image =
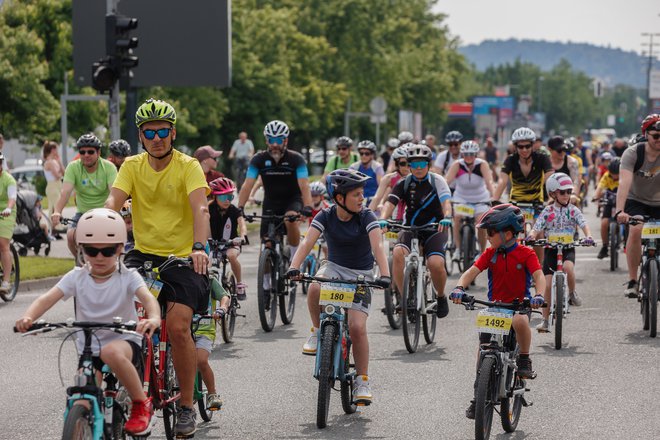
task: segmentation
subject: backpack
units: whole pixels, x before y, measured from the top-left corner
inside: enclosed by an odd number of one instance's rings
[[[636,161],[634,166],[633,173],[636,173],[643,166],[645,157],[645,143],[639,143],[635,146],[636,152]]]
[[[404,194],[407,194],[410,184],[412,181],[413,176],[414,175],[410,174],[405,178],[404,183]],[[429,176],[431,183],[433,189],[436,194],[437,190],[435,174],[429,172],[428,176]]]

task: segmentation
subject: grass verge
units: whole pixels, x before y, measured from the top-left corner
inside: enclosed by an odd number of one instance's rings
[[[26,257],[19,257],[20,267],[20,277],[22,281],[31,280],[63,275],[69,271],[74,267],[74,262],[73,258],[59,258],[32,256],[28,256]]]

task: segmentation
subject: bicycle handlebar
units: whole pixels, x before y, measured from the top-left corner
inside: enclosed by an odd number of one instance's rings
[[[274,214],[258,215],[254,212],[252,215],[248,214],[244,214],[245,221],[252,223],[255,219],[270,220],[287,220],[291,222],[298,220],[302,217],[302,214],[286,215],[276,215]]]
[[[475,310],[474,304],[480,304],[489,307],[495,307],[502,308],[519,312],[532,313],[541,313],[540,311],[532,310],[529,298],[524,298],[522,302],[518,301],[514,301],[513,303],[508,303],[497,301],[491,301],[481,300],[464,293],[461,299],[461,304],[465,306],[466,310]],[[547,307],[547,304],[544,304],[540,307]]]
[[[90,329],[110,329],[118,333],[127,334],[133,334],[143,336],[135,332],[137,325],[136,321],[120,322],[114,322],[110,323],[106,322],[76,321],[72,318],[70,318],[63,322],[54,322],[52,323],[41,320],[34,322],[30,327],[23,335],[28,335],[47,332],[58,329],[69,329],[73,328]],[[18,329],[14,325],[13,329],[14,333],[19,333]]]
[[[388,229],[390,229],[394,232],[395,231],[404,230],[413,232],[432,231],[436,231],[440,223],[429,223],[425,225],[418,226],[412,225],[405,225],[388,220]]]
[[[359,286],[373,287],[374,288],[383,289],[389,287],[389,284],[386,286],[380,284],[376,281],[368,281],[363,277],[357,278],[359,279],[348,280],[332,278],[333,279],[327,278],[314,276],[307,274],[301,274],[301,277],[299,281],[309,283],[313,282],[330,283],[334,283],[349,284]]]
[[[660,221],[659,219],[655,219],[650,216],[633,216],[628,220],[628,224],[633,225],[642,224],[648,222],[655,222]]]
[[[596,246],[595,240],[590,243],[587,243],[585,238],[581,238],[576,242],[565,243],[555,242],[551,242],[546,239],[528,240],[524,240],[523,243],[528,246],[541,246],[547,248],[557,248],[560,246],[564,248],[573,247],[591,247]]]

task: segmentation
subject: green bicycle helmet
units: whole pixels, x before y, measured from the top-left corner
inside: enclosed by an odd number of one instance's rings
[[[168,102],[151,98],[144,102],[138,109],[135,116],[135,121],[138,128],[146,122],[155,121],[167,121],[174,125],[176,124],[176,113],[173,107]]]

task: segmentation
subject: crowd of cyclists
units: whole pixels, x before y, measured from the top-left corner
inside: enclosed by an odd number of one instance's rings
[[[328,161],[321,180],[311,181],[304,157],[289,147],[289,125],[276,119],[266,124],[263,134],[266,147],[251,158],[240,193],[232,180],[222,176],[210,180],[202,162],[175,149],[177,111],[166,101],[151,99],[140,105],[135,117],[143,153],[131,157],[123,140],[111,143],[111,160],[100,158],[101,141],[92,134],[81,135],[77,143],[80,158],[63,169],[63,184],[51,216],[55,225],[62,220],[62,210],[75,190],[77,212],[69,223],[68,244],[72,254],[84,256],[83,262],[25,310],[15,327],[24,332],[59,300],[74,297],[77,320],[137,319],[133,305],[134,296],[144,305],[148,318],[139,322],[138,331],[149,337],[160,324],[160,308],[134,270],[148,261],[160,266],[171,255],[191,258],[191,267],[180,267],[162,274],[163,285],[157,300],[167,304],[167,330],[173,349],[174,366],[181,390],[176,435],[191,436],[197,428],[192,392],[199,359],[211,396],[208,405],[221,406],[207,361],[216,333],[190,334],[193,313],[212,314],[219,320],[227,313],[227,301],[210,299],[208,239],[230,241],[227,256],[237,283],[238,300],[245,300],[250,281],[244,279],[239,259],[247,235],[245,208],[259,179],[264,189],[262,211],[287,217],[279,233],[286,236],[290,261],[287,278],[300,280],[303,261],[321,237],[324,243],[324,260],[315,275],[349,281],[359,277],[404,292],[404,263],[411,250],[411,231],[400,231],[392,251],[390,268],[382,234],[395,222],[410,226],[438,225],[419,234],[419,242],[436,296],[433,311],[439,319],[449,315],[449,302],[461,303],[474,279],[483,271],[488,271],[488,300],[507,302],[528,298],[533,309],[548,303],[551,279],[557,260],[557,250],[526,246],[524,241],[533,241],[558,231],[575,235],[581,228],[586,244],[594,241],[581,209],[604,199],[600,229],[602,245],[597,258],[608,257],[607,228],[611,216],[624,225],[634,216],[660,219],[660,114],[647,115],[630,145],[619,139],[588,148],[581,138],[550,137],[545,146],[533,130],[524,126],[513,131],[507,156],[501,160],[492,140],[467,139],[457,131],[447,133],[444,147],[436,148],[433,137],[418,141],[409,131],[389,140],[386,162],[372,141],[339,137],[336,142],[337,154]],[[126,386],[134,405],[125,430],[134,436],[149,431],[153,409],[140,384],[136,365],[140,352],[134,336],[106,332],[96,341],[95,354],[108,364]],[[356,296],[348,314],[357,376],[352,398],[368,405],[372,400],[369,372],[369,346],[366,323],[371,310],[372,292],[368,290]],[[447,265],[461,258],[461,222],[464,217],[473,217],[478,250],[455,285],[447,288]],[[628,227],[626,254],[629,276],[624,295],[639,298],[638,271],[641,255],[641,224]],[[513,325],[520,350],[517,360],[518,374],[527,380],[536,377],[529,354],[532,335],[528,315],[516,315]],[[303,354],[316,355],[319,339],[319,285],[313,282],[306,293],[312,332],[302,348]],[[563,256],[571,305],[579,306],[583,303],[575,288],[575,250],[567,250]],[[548,308],[544,308],[538,332],[548,332]],[[270,290],[272,277],[266,274],[255,282]],[[263,220],[258,234],[267,235],[269,220]],[[597,183],[592,197],[587,196],[592,175]],[[474,399],[466,411],[467,418],[475,417]],[[203,159],[214,158],[213,151],[204,151]],[[508,203],[500,202],[508,191]]]

